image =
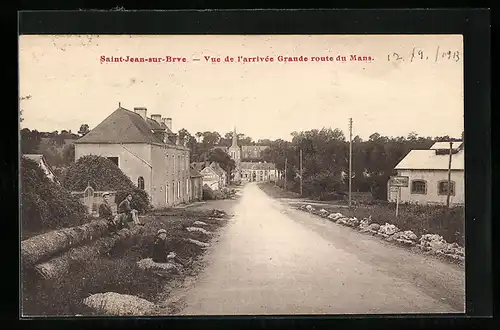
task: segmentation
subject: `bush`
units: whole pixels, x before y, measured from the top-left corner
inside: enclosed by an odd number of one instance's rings
[[[57,229],[65,227],[76,226],[87,222],[86,208],[81,202],[62,187],[48,179],[43,171],[36,162],[23,157],[20,164],[21,172],[21,220],[23,237],[28,233],[34,233],[50,229]]]
[[[92,155],[88,155],[80,158],[69,167],[63,181],[64,185],[69,189],[73,191],[84,191],[89,184],[94,190],[101,191],[117,191],[115,202],[120,203],[125,198],[127,194],[131,193],[133,197],[131,207],[142,213],[148,212],[152,208],[149,197],[146,191],[138,188],[133,184],[129,177],[122,172],[112,161],[104,157]]]
[[[216,198],[214,191],[207,185],[205,185],[203,186],[203,190],[202,199],[205,200],[215,200]]]

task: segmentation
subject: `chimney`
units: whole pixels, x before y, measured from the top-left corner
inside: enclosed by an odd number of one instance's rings
[[[147,112],[147,108],[143,107],[135,107],[134,110],[134,112],[138,114],[145,120],[146,120]]]
[[[160,114],[153,114],[152,116],[151,114],[151,119],[155,121],[159,124],[161,125],[161,123],[162,119]]]
[[[166,118],[165,123],[169,130],[172,130],[172,118]]]

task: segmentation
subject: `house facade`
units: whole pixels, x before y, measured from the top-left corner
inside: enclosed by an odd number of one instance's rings
[[[250,162],[243,162],[241,165],[242,181],[247,182],[256,182],[273,181],[280,177],[276,168],[275,164],[271,163],[261,162],[256,163]]]
[[[213,162],[211,163],[194,163],[193,166],[198,169],[202,176],[202,186],[206,185],[213,190],[219,190],[227,186],[227,173],[222,169],[218,163]]]
[[[409,182],[408,187],[401,187],[400,196],[400,201],[405,202],[423,204],[446,204],[448,192],[448,176],[450,145],[448,142],[437,142],[428,150],[412,150],[396,165],[395,170],[398,176],[403,176],[408,177]],[[462,142],[453,142],[451,150],[452,154],[451,159],[450,183],[449,187],[450,191],[450,205],[464,205],[465,199],[464,150]],[[390,187],[388,182],[388,201],[393,202],[397,201],[398,190]]]
[[[190,201],[191,173],[189,163],[189,149],[181,144],[177,135],[172,132],[172,118],[163,118],[158,114],[151,115],[151,118],[147,117],[147,108],[138,107],[131,111],[120,106],[91,131],[75,142],[75,160],[86,155],[95,155],[105,157],[112,161],[140,188],[149,193],[153,207],[167,207]]]
[[[200,172],[193,168],[192,167],[190,171],[191,185],[189,190],[190,200],[193,201],[200,201],[202,200],[203,190],[203,176]]]

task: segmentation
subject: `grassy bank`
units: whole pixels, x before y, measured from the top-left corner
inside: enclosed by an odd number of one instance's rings
[[[361,204],[349,209],[345,207],[332,205],[327,205],[320,207],[332,213],[339,212],[346,216],[359,218],[359,220],[371,216],[373,222],[380,224],[390,223],[395,225],[401,230],[412,230],[416,235],[431,234],[437,234],[443,237],[446,241],[464,246],[465,234],[465,216],[464,207],[456,207],[452,208],[448,211],[445,206],[437,205],[412,205],[400,204],[397,218],[395,214],[395,205],[390,203],[378,203],[371,205],[365,205]],[[282,193],[282,189],[269,184],[260,185],[262,190],[272,197],[280,197]]]
[[[298,198],[301,196],[297,193],[289,190],[285,190],[271,183],[259,183],[258,186],[265,192],[269,195],[274,198]]]
[[[92,311],[83,306],[82,300],[92,294],[104,292],[114,292],[133,295],[154,302],[161,302],[162,294],[169,282],[177,280],[184,275],[172,275],[170,278],[160,278],[145,272],[137,267],[136,262],[140,260],[151,256],[151,249],[157,230],[163,228],[167,230],[167,247],[169,251],[175,251],[179,256],[196,258],[202,255],[203,251],[200,247],[184,241],[184,237],[207,241],[206,237],[200,237],[195,233],[188,232],[184,227],[191,226],[196,220],[203,221],[209,225],[203,227],[210,231],[215,231],[225,223],[225,221],[208,219],[208,215],[201,212],[189,212],[159,213],[145,218],[145,234],[139,237],[127,245],[118,245],[109,254],[95,260],[89,260],[83,264],[75,265],[65,277],[50,281],[41,281],[30,271],[22,271],[23,303],[23,316],[58,316],[79,314],[84,315],[95,315]],[[184,276],[188,274],[194,270],[187,268]]]

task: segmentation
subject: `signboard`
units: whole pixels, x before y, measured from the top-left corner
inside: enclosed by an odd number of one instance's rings
[[[393,187],[408,187],[409,185],[409,177],[405,176],[391,176],[390,179],[389,185]]]

